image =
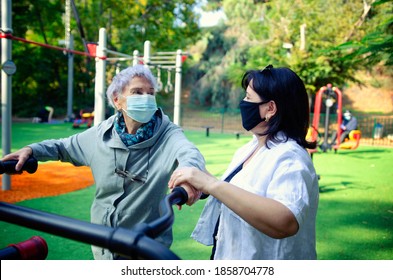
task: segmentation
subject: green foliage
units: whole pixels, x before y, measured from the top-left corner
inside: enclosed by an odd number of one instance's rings
[[[186,47],[189,43],[194,41],[194,37],[198,35],[197,19],[196,15],[191,12],[196,2],[192,0],[160,1],[161,0],[140,1],[113,1],[102,1],[102,7],[93,9],[88,8],[84,10],[84,19],[94,15],[102,27],[107,27],[109,40],[108,43],[113,49],[126,53],[131,53],[136,49],[143,50],[143,43],[147,40],[151,41],[153,49],[164,51],[173,50],[174,46],[179,49]],[[92,27],[97,27],[97,22],[91,21]]]
[[[157,0],[128,1],[106,0],[75,1],[82,29],[81,31],[72,11],[71,29],[75,39],[75,49],[81,51],[85,49],[84,42],[98,42],[99,27],[105,27],[108,35],[108,49],[128,54],[138,49],[142,54],[145,40],[151,41],[152,52],[194,48],[199,49],[189,57],[183,70],[186,89],[190,89],[190,101],[193,105],[236,109],[242,94],[240,80],[245,70],[264,67],[269,64],[290,67],[299,74],[304,81],[310,95],[328,83],[341,87],[349,81],[357,82],[354,73],[358,70],[380,64],[388,66],[387,73],[391,72],[393,32],[392,23],[393,0],[367,0],[368,5],[373,4],[367,13],[362,1],[324,0],[311,1],[261,0],[221,0],[207,1],[206,11],[224,10],[227,18],[226,22],[215,27],[203,29],[203,34],[197,25],[198,16],[193,9],[204,1],[190,0],[161,1]],[[20,117],[32,117],[44,104],[55,107],[55,117],[65,115],[67,99],[67,56],[59,51],[14,41],[12,55],[18,71],[13,76],[13,114]],[[55,46],[65,37],[64,20],[64,1],[22,0],[12,2],[13,36]],[[74,110],[94,105],[95,60],[90,58],[74,55]],[[115,72],[116,65],[107,63],[108,83]],[[171,99],[170,93],[160,98],[165,102]],[[305,37],[301,36],[301,26],[305,26]],[[120,67],[128,66],[130,61],[119,63]],[[284,44],[292,48],[283,48]]]
[[[173,1],[147,0],[139,1],[88,0],[84,1],[74,1],[80,21],[78,25],[75,11],[71,12],[70,28],[74,38],[74,50],[85,51],[84,42],[98,42],[99,28],[106,27],[108,38],[108,49],[128,54],[132,54],[134,50],[139,50],[142,55],[145,40],[151,41],[152,53],[159,51],[175,51],[179,49],[185,49],[199,39],[198,15],[194,13],[195,0],[177,0]],[[17,71],[13,76],[13,115],[20,117],[33,117],[39,109],[47,104],[55,108],[55,117],[64,116],[66,112],[68,83],[68,56],[57,50],[24,43],[17,41],[13,41],[12,57],[17,67]],[[59,42],[65,38],[65,1],[49,0],[21,0],[12,2],[13,36],[57,47],[66,47]],[[74,97],[74,110],[79,111],[82,107],[94,107],[94,94],[95,60],[84,56],[74,55],[74,83],[73,87]],[[115,66],[108,63],[107,72],[111,74],[115,72]],[[120,64],[123,68],[132,62]],[[108,83],[112,76],[108,74]]]
[[[239,80],[246,69],[260,69],[271,63],[275,67],[285,66],[289,67],[299,74],[304,81],[310,95],[315,93],[320,87],[329,83],[341,87],[350,81],[360,83],[355,77],[355,72],[383,61],[387,65],[391,65],[392,55],[392,0],[368,1],[367,5],[374,3],[368,11],[361,1],[324,0],[312,1],[296,1],[276,0],[272,1],[222,0],[220,4],[215,1],[215,8],[222,7],[227,17],[225,33],[218,30],[223,30],[223,26],[217,26],[218,33],[210,30],[209,44],[203,54],[203,59],[196,67],[210,63],[215,65],[210,68],[205,69],[203,75],[195,82],[198,86],[195,92],[203,95],[203,100],[209,100],[212,106],[220,106],[213,101],[219,100],[216,95],[222,94],[215,86],[224,82],[226,86],[225,91],[232,90],[235,94],[225,96],[227,105],[236,107],[239,96]],[[231,43],[232,48],[224,51],[218,61],[215,56],[218,45],[222,46],[226,41]],[[302,35],[302,25],[305,31]]]
[[[200,62],[194,65],[192,70],[195,76],[198,77],[198,82],[191,88],[191,101],[196,102],[203,106],[209,106],[218,104],[218,107],[227,107],[229,87],[226,75],[225,70],[222,66],[222,60],[235,43],[233,39],[226,39],[223,35],[226,30],[226,26],[221,26],[204,35],[207,39],[207,48]]]
[[[393,10],[393,0],[385,0],[383,1],[378,1],[374,3],[375,7],[385,4],[383,8],[381,8],[381,14],[378,18],[379,23],[376,27],[375,30],[365,35],[364,37],[357,41],[350,41],[340,45],[337,49],[347,50],[350,53],[344,56],[344,60],[349,61],[356,61],[356,62],[368,65],[375,65],[382,62],[389,66],[393,66],[393,18],[392,14]]]

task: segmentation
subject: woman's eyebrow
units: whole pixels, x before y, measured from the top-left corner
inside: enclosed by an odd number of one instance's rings
[[[134,90],[134,91],[138,90],[139,91],[143,91],[144,89],[145,88],[137,87],[130,87],[130,90]],[[148,91],[153,90],[154,92],[154,87],[152,87],[148,89],[150,90]]]
[[[138,87],[130,87],[130,90],[142,90],[142,88]]]

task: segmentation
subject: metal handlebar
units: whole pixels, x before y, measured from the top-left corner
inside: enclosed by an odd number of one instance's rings
[[[3,173],[10,174],[20,174],[24,171],[26,171],[31,174],[35,172],[36,172],[37,168],[38,168],[38,164],[37,160],[33,157],[30,157],[24,164],[21,170],[16,172],[15,168],[16,164],[17,164],[18,160],[0,161],[0,174],[5,174]]]
[[[172,225],[174,220],[173,210],[171,205],[178,204],[184,204],[188,199],[187,193],[182,187],[176,187],[172,193],[168,194],[160,204],[160,212],[163,215],[158,219],[150,223],[137,225],[132,229],[119,228],[114,228],[82,221],[75,219],[6,203],[0,202],[0,220],[63,237],[89,244],[109,249],[112,252],[126,258],[131,258],[154,259],[161,260],[168,259],[175,260],[180,258],[162,244],[152,239],[157,236]]]
[[[48,252],[48,247],[46,241],[42,237],[34,236],[29,239],[16,244],[9,245],[5,248],[0,250],[0,260],[43,260],[47,258]]]
[[[146,235],[152,238],[155,238],[172,225],[174,221],[174,214],[173,210],[172,205],[182,205],[186,203],[188,199],[188,195],[184,188],[180,187],[175,187],[172,192],[165,197],[161,202],[159,208],[161,217],[158,219],[148,224],[148,230],[146,231]]]

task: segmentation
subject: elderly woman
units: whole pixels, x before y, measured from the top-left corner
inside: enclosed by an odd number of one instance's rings
[[[303,82],[294,72],[287,68],[275,68],[269,66],[262,70],[250,70],[245,73],[242,80],[242,86],[246,93],[240,104],[243,127],[254,134],[253,139],[236,152],[226,172],[221,180],[197,169],[188,167],[174,171],[169,186],[171,188],[182,183],[186,183],[205,193],[210,195],[200,219],[193,233],[193,238],[206,245],[213,245],[212,258],[217,259],[316,259],[316,237],[315,228],[319,194],[318,179],[310,157],[306,148],[315,148],[316,143],[311,143],[306,140],[309,118],[308,96]]]
[[[55,160],[72,163],[76,166],[90,166],[95,180],[96,191],[95,196],[91,209],[91,222],[111,227],[118,227],[131,228],[140,223],[147,223],[159,218],[159,203],[167,193],[167,184],[172,173],[176,168],[185,167],[194,167],[204,171],[204,158],[195,146],[187,140],[181,128],[171,122],[161,109],[157,108],[155,94],[157,87],[155,78],[147,67],[137,65],[127,68],[116,75],[107,90],[107,95],[109,102],[116,110],[115,114],[98,125],[83,132],[64,139],[48,140],[29,145],[14,153],[5,156],[3,160],[18,160],[15,170],[20,170],[27,159],[32,155],[40,161]],[[93,246],[93,254],[95,259],[113,259],[118,257],[107,250]],[[171,228],[156,239],[168,247],[172,244],[172,232]],[[191,200],[196,193],[189,193]]]

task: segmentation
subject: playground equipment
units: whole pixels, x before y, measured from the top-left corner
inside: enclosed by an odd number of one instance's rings
[[[173,86],[171,82],[171,73],[172,69],[170,68],[168,68],[167,79],[167,83],[164,90],[167,94],[168,93],[172,91],[173,91]]]
[[[359,146],[361,135],[361,131],[359,130],[352,130],[349,134],[349,139],[340,144],[338,148],[341,149],[349,149],[353,150],[357,148]],[[337,149],[334,150],[337,151]]]
[[[108,249],[122,258],[133,259],[178,260],[179,257],[162,244],[153,240],[172,225],[174,221],[174,213],[171,205],[181,205],[187,202],[188,198],[187,192],[182,187],[177,187],[161,201],[160,206],[161,217],[158,219],[149,223],[138,224],[132,229],[119,228],[114,228],[82,221],[41,211],[6,203],[0,202],[0,220],[33,229],[53,234],[59,236]],[[0,251],[0,259],[9,259],[18,258],[22,255],[28,255],[24,252],[17,254],[8,247]],[[28,165],[34,165],[34,162],[29,162],[25,167],[32,169]],[[16,161],[12,161],[9,165],[15,167]],[[44,251],[46,246],[40,246]],[[37,255],[44,256],[45,252]]]
[[[163,87],[163,84],[161,78],[161,67],[159,64],[157,67],[157,83],[158,89],[156,90],[161,91]]]
[[[320,88],[315,97],[314,113],[312,125],[309,129],[307,138],[313,141],[317,141],[318,145],[323,152],[334,149],[335,154],[338,149],[356,149],[359,145],[361,134],[361,130],[355,130],[351,131],[348,140],[341,143],[342,126],[343,122],[342,117],[342,93],[337,87],[333,87],[330,83]],[[329,141],[330,133],[330,122],[332,113],[331,110],[336,103],[336,132],[335,130],[336,138]],[[323,131],[324,136],[321,143],[319,136],[319,127],[321,108],[323,98],[326,109],[325,116],[325,123]],[[309,151],[312,155],[319,150],[314,149]]]
[[[73,128],[79,128],[81,125],[86,124],[87,128],[89,128],[92,126],[94,119],[94,111],[91,109],[83,109],[79,112],[79,116],[77,116],[73,122]]]
[[[323,142],[319,145],[323,152],[325,152],[329,149],[337,149],[340,144],[341,129],[342,119],[342,94],[340,90],[336,87],[332,87],[331,83],[326,86],[321,87],[317,93],[315,98],[314,109],[314,114],[312,124],[311,138],[314,142],[318,140],[318,132],[322,103],[322,99],[324,98],[326,110],[325,115],[325,121]],[[337,101],[337,108],[336,112],[337,120],[337,140],[336,144],[330,143],[328,137],[329,139],[329,133],[330,111],[333,106]]]

